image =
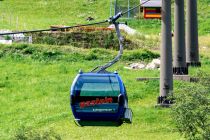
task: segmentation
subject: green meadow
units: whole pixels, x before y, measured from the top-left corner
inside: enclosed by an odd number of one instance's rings
[[[69,99],[70,85],[80,69],[86,72],[90,71],[93,67],[106,62],[113,57],[118,52],[104,49],[92,49],[92,51],[97,50],[98,52],[93,59],[85,59],[91,54],[89,50],[76,48],[69,46],[28,45],[0,46],[0,67],[1,71],[0,76],[1,81],[0,82],[0,135],[1,139],[11,139],[18,134],[20,129],[25,128],[42,133],[48,130],[52,130],[63,139],[140,139],[145,140],[154,139],[156,140],[167,139],[171,140],[182,139],[175,127],[174,122],[171,118],[170,109],[155,108],[157,98],[159,94],[159,81],[149,81],[141,82],[135,81],[137,77],[159,77],[159,70],[128,70],[124,68],[127,64],[135,61],[150,60],[154,57],[158,57],[155,55],[146,55],[144,54],[149,51],[141,50],[134,50],[139,52],[139,57],[130,61],[128,60],[129,56],[133,54],[132,50],[123,52],[125,55],[120,62],[109,70],[114,72],[116,69],[123,79],[127,89],[129,101],[129,106],[133,109],[133,124],[124,124],[119,127],[79,127],[74,123],[74,119],[71,112]],[[202,54],[203,67],[191,69],[191,75],[196,74],[198,71],[203,70],[209,72],[210,60],[208,56]],[[174,84],[175,91],[178,90],[180,85],[189,83],[175,81]],[[80,55],[77,60],[73,57],[80,51]]]
[[[41,135],[45,135],[47,140],[56,135],[59,139],[70,140],[84,139],[103,140],[160,140],[164,139],[171,140],[185,139],[179,134],[172,116],[170,108],[155,108],[159,94],[159,81],[136,81],[136,77],[159,77],[159,70],[130,70],[123,68],[134,62],[139,62],[148,63],[153,59],[159,57],[160,36],[158,36],[160,32],[161,20],[128,19],[124,18],[122,21],[128,21],[128,25],[142,33],[138,36],[126,36],[131,40],[137,43],[140,46],[133,50],[125,50],[122,59],[115,65],[108,70],[112,72],[117,70],[126,85],[129,101],[129,106],[133,111],[133,124],[124,124],[118,127],[104,127],[96,126],[78,127],[74,122],[74,118],[71,111],[70,104],[70,87],[74,78],[81,68],[84,72],[88,72],[97,66],[105,63],[112,59],[117,54],[117,50],[97,48],[86,49],[68,45],[64,46],[40,44],[24,44],[0,45],[0,140],[21,139],[39,140]],[[29,0],[25,1],[21,0],[0,0],[0,29],[19,30],[37,29],[48,28],[52,25],[72,25],[86,23],[91,23],[85,20],[90,16],[96,20],[92,22],[107,19],[110,15],[109,10],[110,2],[103,0],[35,0]],[[190,68],[190,75],[195,76],[201,71],[210,74],[210,0],[198,0],[199,38],[202,68]],[[190,83],[178,81],[174,81],[174,93],[175,95],[182,85],[189,85]],[[140,0],[136,0],[131,3],[135,3]]]

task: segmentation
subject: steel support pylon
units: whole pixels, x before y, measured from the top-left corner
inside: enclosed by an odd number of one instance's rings
[[[194,66],[198,67],[202,65],[201,64],[199,61],[199,54],[198,37],[198,32],[197,9],[197,0],[187,0],[187,20],[186,37],[186,61],[188,66]]]
[[[172,43],[171,24],[171,0],[162,0],[162,31],[161,36],[162,34],[161,45],[161,56],[160,75],[160,95],[158,98],[158,105],[163,106],[168,106],[171,102],[166,98],[172,93],[173,89],[173,78],[172,59]]]
[[[186,61],[186,55],[185,38],[185,29],[184,6],[184,0],[175,0],[175,4],[174,26],[175,30],[174,31],[174,51],[173,68],[173,74],[178,75],[187,75],[188,73],[188,69]]]

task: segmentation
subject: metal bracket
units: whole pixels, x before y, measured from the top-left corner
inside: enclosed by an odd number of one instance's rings
[[[108,22],[111,24],[115,24],[116,21],[122,16],[122,12],[120,12],[115,15],[109,18]]]
[[[104,71],[108,68],[115,64],[115,63],[119,61],[123,53],[123,42],[124,40],[121,34],[119,27],[119,23],[115,21],[117,21],[122,15],[122,12],[119,12],[118,14],[110,18],[108,21],[110,24],[114,24],[115,28],[119,43],[120,49],[117,56],[111,61],[106,64],[102,66],[99,66],[93,69],[91,72],[95,72],[94,71],[97,73],[100,73]]]

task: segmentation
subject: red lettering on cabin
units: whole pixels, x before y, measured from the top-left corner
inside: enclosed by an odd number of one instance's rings
[[[96,98],[96,100],[95,104],[99,104],[99,98]]]
[[[114,101],[112,100],[114,99],[105,97],[105,99],[101,99],[97,98],[95,99],[97,100],[85,101],[80,102],[79,107],[80,105],[80,109],[81,108],[92,106],[99,105],[97,104],[111,103]]]
[[[84,108],[85,106],[85,102],[80,102],[80,108]]]
[[[113,99],[111,98],[107,98],[107,102],[110,103],[114,102],[113,101]]]
[[[86,106],[90,106],[90,101],[86,101],[85,105],[86,103]]]
[[[104,99],[100,99],[100,104],[104,104],[105,102],[105,100]]]
[[[91,105],[93,106],[94,104],[95,106],[96,100],[92,100],[90,104]]]

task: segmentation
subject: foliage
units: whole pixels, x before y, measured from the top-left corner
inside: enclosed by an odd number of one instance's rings
[[[0,58],[3,57],[3,51],[1,49],[0,54]]]
[[[138,33],[134,35],[125,35],[126,40],[130,41],[131,43],[127,45],[130,46],[125,48],[128,49],[126,48],[130,49],[136,49],[140,48],[151,49],[157,49],[155,48],[159,49],[160,45],[160,40],[159,36],[149,35],[145,35]]]
[[[30,129],[32,128],[27,128],[23,126],[19,128],[15,133],[13,140],[61,140],[61,136],[54,131],[53,129],[43,131],[35,130]]]
[[[4,39],[7,40],[11,40],[11,37],[7,35],[8,36],[4,36]]]
[[[117,37],[115,31],[106,30],[102,31],[95,31],[87,32],[79,30],[75,30],[70,32],[64,33],[65,32],[47,33],[35,33],[31,34],[33,37],[33,43],[36,44],[60,45],[69,45],[80,48],[97,48],[112,49],[117,50],[119,49],[119,45]],[[122,32],[124,39],[124,49],[132,50],[136,49],[145,48],[149,49],[154,48],[159,48],[160,44],[160,40],[158,36],[147,35],[137,34],[133,35],[129,35],[123,32]]]
[[[110,60],[116,56],[117,55],[117,51],[110,50],[99,48],[94,48],[89,50],[85,49],[78,48],[70,46],[65,46],[45,45],[39,45],[19,44],[12,44],[14,45],[0,47],[0,58],[3,57],[10,57],[18,60],[26,58],[32,58],[33,60],[40,61],[46,61],[44,62],[51,61],[60,61],[75,62],[87,60],[89,61],[94,60],[106,60],[106,61]],[[146,61],[154,59],[159,57],[159,54],[145,49],[143,50],[139,49],[137,50],[128,50],[124,51],[124,56],[123,54],[122,60],[127,61],[131,61],[135,60]]]
[[[184,85],[183,87],[179,87],[181,88],[180,93],[176,95],[176,104],[173,106],[172,111],[172,116],[180,133],[190,140],[208,140],[210,137],[210,82],[209,75],[206,75],[200,72],[199,76],[200,80],[198,83],[189,85]]]
[[[35,44],[39,44],[58,45],[69,45],[81,48],[98,48],[113,49],[117,50],[119,47],[117,38],[114,31],[95,31],[87,32],[79,30],[73,30],[75,31],[64,33],[65,32],[55,33],[34,33],[32,34],[33,38],[33,43]]]
[[[135,51],[125,52],[125,54],[123,56],[123,60],[130,61],[136,60],[145,61],[152,60],[152,59],[160,57],[160,55],[151,51],[147,50],[142,50],[140,51]]]

